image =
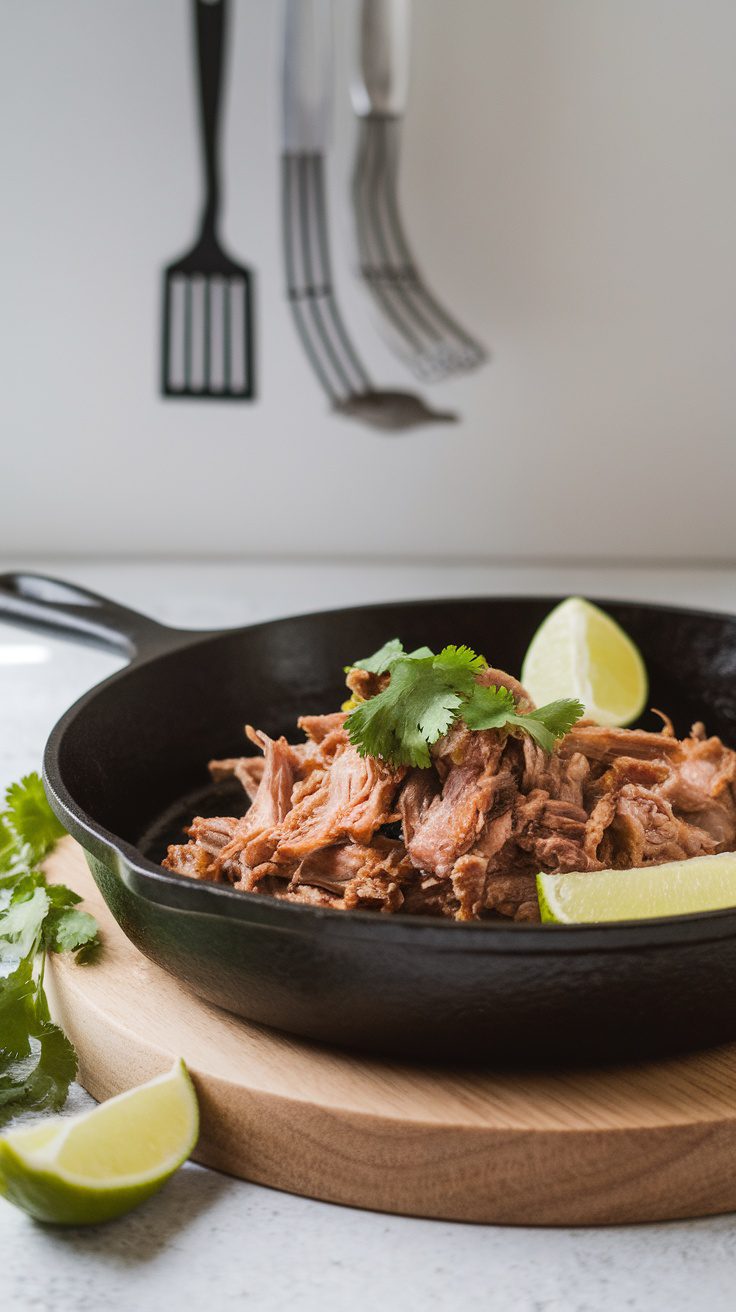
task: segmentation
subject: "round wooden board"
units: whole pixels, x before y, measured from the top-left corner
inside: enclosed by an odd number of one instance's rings
[[[604,1224],[704,1215],[736,1209],[736,1045],[665,1062],[594,1071],[530,1073],[435,1069],[366,1058],[307,1043],[242,1021],[199,1000],[185,986],[143,957],[120,932],[97,891],[79,846],[65,839],[48,863],[48,876],[76,888],[101,925],[103,949],[96,964],[78,967],[70,957],[53,956],[47,983],[53,1013],[77,1047],[82,1084],[100,1100],[164,1071],[176,1056],[183,1056],[194,1078],[202,1110],[197,1160],[243,1178],[320,1199],[384,1211],[467,1221],[545,1225]]]

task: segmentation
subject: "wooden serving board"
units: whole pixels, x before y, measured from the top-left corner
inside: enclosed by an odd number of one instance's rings
[[[195,1081],[201,1107],[201,1136],[195,1155],[199,1161],[232,1174],[298,1194],[383,1211],[479,1222],[566,1225],[643,1221],[710,1214],[736,1209],[736,1044],[671,1061],[584,1072],[515,1073],[429,1068],[350,1055],[241,1021],[205,1003],[139,953],[117,927],[94,884],[80,848],[65,839],[49,862],[49,876],[75,887],[100,923],[104,947],[96,964],[81,967],[65,956],[52,957],[47,983],[53,1014],[78,1048],[81,1082],[98,1100],[120,1092],[166,1069],[175,1057],[183,1056]]]

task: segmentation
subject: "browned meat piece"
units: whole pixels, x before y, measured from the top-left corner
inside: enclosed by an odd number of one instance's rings
[[[486,905],[486,888],[489,859],[479,854],[466,854],[457,860],[452,871],[451,880],[452,889],[458,903],[456,918],[460,920],[478,919]]]
[[[614,834],[608,832],[617,814],[617,799],[622,788],[628,784],[650,791],[656,790],[669,776],[671,766],[663,760],[649,761],[634,757],[622,756],[615,760],[588,788],[588,803],[589,817],[586,824],[585,851],[590,860],[599,862],[601,866],[612,867],[615,862]]]
[[[301,860],[314,850],[332,845],[345,837],[359,843],[369,843],[376,830],[395,819],[394,801],[398,787],[406,772],[404,768],[394,769],[373,758],[360,756],[349,743],[335,757],[329,769],[308,779],[295,794],[294,805],[273,837],[273,853],[277,862]]]
[[[307,715],[299,717],[297,724],[311,742],[320,744],[343,728],[347,717],[343,711],[322,715]]]
[[[358,877],[370,877],[378,875],[386,875],[401,882],[415,873],[407,856],[404,844],[383,835],[375,835],[371,844],[347,842],[316,850],[301,861],[295,871],[292,882],[314,884],[331,891],[344,892],[349,884]]]
[[[416,800],[419,796],[415,783],[411,808],[404,808],[404,815],[409,821],[411,836],[407,838],[407,850],[415,867],[443,877],[449,876],[457,860],[468,851],[479,837],[489,812],[502,807],[517,785],[512,769],[500,769],[506,743],[505,735],[495,730],[471,732],[458,723],[437,745],[436,764],[443,785],[433,798],[422,795],[417,807]]]
[[[506,808],[488,817],[478,840],[473,849],[473,853],[483,857],[490,865],[490,870],[507,869],[519,862],[519,855],[514,835],[514,806],[516,794]]]
[[[316,767],[323,768],[339,747],[347,741],[343,728],[347,716],[342,711],[325,715],[302,716],[297,722],[306,735],[309,742],[290,746],[294,767],[298,777],[305,777]],[[208,767],[215,783],[234,776],[242,785],[251,802],[255,801],[265,768],[265,758],[261,756],[251,756],[210,761]],[[249,736],[260,746],[258,739],[252,737],[253,731],[248,729]]]
[[[277,899],[297,903],[340,910],[345,910],[345,905],[343,899],[314,886],[305,885],[294,887],[290,884],[282,887],[273,894]]]
[[[232,838],[239,822],[233,817],[196,817],[187,831],[191,839],[212,856],[217,857]]]
[[[654,733],[642,730],[603,727],[588,723],[578,722],[562,741],[558,750],[567,758],[575,752],[580,752],[591,761],[611,763],[621,755],[643,759],[675,759],[681,752],[681,744],[664,732]]]
[[[455,864],[450,880],[453,893],[457,901],[457,909],[454,914],[457,919],[462,920],[479,919],[486,906],[489,878],[488,873],[490,864],[488,858],[480,854],[469,853],[459,858]]]
[[[278,860],[300,858],[312,850],[346,837],[357,843],[369,843],[376,830],[397,818],[394,805],[397,789],[406,772],[403,768],[394,769],[377,760],[360,757],[351,745],[347,744],[336,755],[329,767],[311,788],[307,782],[302,793],[297,795],[294,806],[279,835]]]
[[[489,913],[513,919],[539,919],[535,872],[525,867],[523,860],[510,861],[508,867],[498,867],[479,855],[468,854],[458,861],[452,874],[452,887],[458,902],[456,918],[462,920],[476,920]]]
[[[518,919],[538,919],[535,877],[538,870],[586,870],[599,868],[598,864],[586,854],[585,847],[587,813],[584,808],[559,798],[552,798],[544,789],[537,789],[528,795],[516,793],[507,809],[488,820],[477,844],[455,863],[451,878],[459,909],[457,915],[459,919],[476,919],[488,911]]]
[[[548,755],[528,734],[521,738],[524,760],[524,771],[521,787],[526,794],[540,788],[553,796],[580,806],[584,806],[584,794],[591,775],[590,765],[584,754],[576,752],[564,759],[557,750]]]
[[[536,875],[531,873],[518,872],[506,874],[498,874],[489,881],[485,905],[487,911],[491,911],[503,917],[517,920],[536,921],[540,919],[536,887]]]
[[[241,757],[209,761],[208,767],[214,782],[222,782],[229,778],[234,777],[239,781],[251,802],[255,801],[256,796],[264,772],[265,762],[263,757]]]
[[[348,744],[349,740],[344,726],[347,715],[340,712],[330,715],[300,717],[298,724],[307,736],[307,741],[292,748],[298,763],[298,776],[307,791],[311,791],[315,784],[314,775],[318,777],[329,768],[336,757]],[[291,804],[295,804],[299,797],[299,784],[297,790]]]
[[[597,851],[603,862],[624,868],[635,862],[629,859],[631,852],[646,850],[645,861],[677,859],[703,851],[728,850],[736,844],[736,806],[733,785],[736,780],[736,753],[724,747],[718,738],[705,738],[698,732],[682,743],[666,734],[651,735],[658,747],[666,743],[666,752],[649,759],[626,755],[618,756],[589,789],[590,811],[586,847],[590,855]],[[640,798],[644,792],[655,800],[652,813],[656,818],[650,841],[643,846],[637,825],[634,839],[630,841],[630,825],[620,817],[632,808],[617,801],[626,785],[640,791],[625,796]],[[643,804],[640,799],[635,805],[636,813],[641,812]]]
[[[516,907],[513,917],[517,922],[522,922],[539,923],[540,919],[540,914],[535,880],[533,892],[533,895]]]
[[[371,850],[364,845],[348,843],[342,843],[318,849],[310,853],[298,864],[292,879],[293,884],[311,884],[343,896],[347,886],[360,872],[365,862],[365,853]]]
[[[736,804],[734,790],[736,783],[736,753],[724,747],[718,737],[705,738],[698,735],[683,741],[681,759],[677,761],[659,791],[672,805],[675,810],[683,813],[691,824],[707,831],[714,840],[719,850],[730,850],[736,843]]]
[[[440,784],[433,770],[417,769],[411,771],[399,795],[398,808],[405,842],[409,845],[423,824],[430,806],[440,793]]]
[[[300,862],[286,883],[276,877],[278,868],[271,866],[269,872],[258,881],[257,891],[267,888],[274,896],[346,909],[365,908],[390,912],[400,909],[403,903],[401,884],[408,879],[416,878],[402,843],[378,835],[371,845],[347,843],[317,850]],[[330,895],[327,901],[317,893]]]
[[[220,854],[219,863],[226,874],[235,882],[245,880],[246,886],[250,888],[249,872],[268,861],[273,852],[272,833],[290,811],[293,786],[296,780],[298,763],[289,745],[283,737],[275,741],[248,727],[248,736],[264,750],[264,771],[255,802],[237,824],[232,838]]]
[[[712,853],[717,845],[707,832],[677,817],[666,799],[639,784],[625,783],[618,791],[606,794],[596,806],[587,824],[586,852],[597,857],[600,866],[625,869]]]
[[[212,882],[220,882],[223,876],[219,860],[221,852],[231,839],[238,822],[235,817],[218,817],[210,818],[196,817],[187,831],[191,841],[187,844],[170,846],[162,865],[177,873]]]
[[[293,886],[288,879],[279,878],[272,875],[265,875],[257,883],[251,891],[256,893],[273,897],[279,900],[340,910],[344,909],[344,903],[341,895],[332,894],[325,890],[311,885],[303,885]]]
[[[586,823],[586,832],[584,845],[587,859],[600,862],[600,868],[613,868],[613,848],[611,836],[607,836],[605,846],[603,841],[609,830],[616,815],[617,803],[617,792],[613,790],[604,794],[594,807]]]
[[[660,731],[662,735],[672,738],[676,738],[673,722],[669,716],[656,708],[652,707],[652,713],[658,716],[662,721],[662,727]]]
[[[513,837],[513,805],[509,805],[505,810],[487,820],[477,842],[470,851],[455,862],[451,876],[451,882],[458,905],[456,915],[458,919],[477,919],[486,907],[491,883],[498,872],[512,870],[519,865],[520,854]]]
[[[208,851],[193,841],[185,844],[169,846],[166,856],[161,863],[163,867],[175,873],[196,879],[211,882],[221,881],[222,876],[216,862]]]
[[[516,800],[514,808],[514,837],[520,849],[529,853],[537,870],[554,871],[585,871],[600,868],[596,860],[587,854],[585,847],[587,813],[583,807],[552,797],[543,790],[537,790],[526,797],[520,795]]]
[[[352,695],[357,700],[367,700],[384,690],[388,685],[390,677],[388,673],[379,675],[354,667],[348,671],[346,678],[346,684]]]
[[[458,904],[450,882],[429,874],[418,874],[417,878],[403,886],[404,904],[401,910],[406,913],[448,918],[457,918]]]
[[[635,784],[647,789],[656,789],[669,778],[672,767],[669,762],[662,760],[646,760],[634,757],[621,756],[591,782],[587,790],[588,799],[591,804],[604,795],[618,790],[626,783]]]
[[[387,874],[375,873],[361,873],[346,887],[344,895],[344,909],[371,909],[389,913],[398,911],[402,908],[404,901],[403,893],[397,881]]]
[[[404,844],[377,834],[370,845],[361,848],[362,862],[360,869],[346,887],[344,896],[346,908],[356,907],[373,908],[388,912],[399,910],[404,904],[403,888],[407,882],[416,882],[419,877],[408,856]]]

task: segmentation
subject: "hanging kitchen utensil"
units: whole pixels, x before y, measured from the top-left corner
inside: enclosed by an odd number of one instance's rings
[[[199,236],[190,252],[164,270],[162,342],[162,390],[165,396],[225,400],[248,400],[254,397],[253,334],[253,288],[251,271],[230,258],[223,249],[217,231],[221,197],[219,155],[220,102],[228,0],[193,0],[198,70],[198,97],[203,149],[205,196]]]
[[[431,422],[453,421],[455,416],[431,411],[420,397],[410,393],[374,388],[345,327],[336,299],[332,280],[326,202],[325,163],[329,140],[333,74],[332,63],[331,0],[286,0],[284,37],[283,98],[282,221],[287,292],[296,329],[313,370],[336,411],[385,430],[400,430]]]
[[[360,273],[379,313],[379,323],[388,344],[420,380],[433,381],[477,367],[487,359],[487,351],[452,318],[427,287],[417,267],[403,228],[398,196],[401,123],[405,110],[409,82],[410,0],[353,0],[355,63],[351,83],[351,99],[359,122],[352,194]]]

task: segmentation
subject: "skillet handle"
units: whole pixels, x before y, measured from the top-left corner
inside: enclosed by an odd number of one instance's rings
[[[183,631],[172,629],[120,604],[79,586],[37,574],[19,572],[0,574],[0,617],[27,626],[110,648],[125,655],[131,660],[175,647],[185,638]]]

